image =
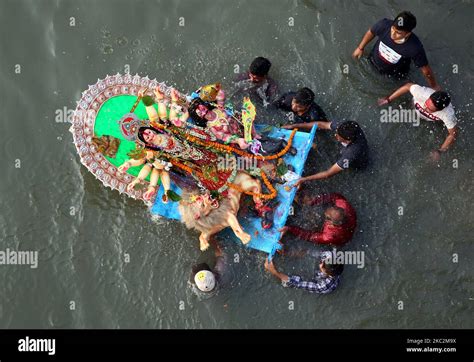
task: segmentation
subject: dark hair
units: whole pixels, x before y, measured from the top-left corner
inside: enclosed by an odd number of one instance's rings
[[[254,59],[250,65],[249,70],[253,75],[260,76],[262,77],[267,75],[271,67],[271,62],[266,58],[262,57],[258,57]]]
[[[417,23],[416,18],[411,12],[407,11],[404,11],[397,15],[393,21],[393,27],[394,25],[397,30],[403,31],[410,32],[415,28]]]
[[[341,275],[344,269],[344,264],[332,263],[327,263],[325,260],[324,263],[324,267],[328,274],[329,274],[332,276],[336,276]]]
[[[341,137],[352,142],[356,140],[362,133],[362,131],[358,123],[354,121],[346,121],[337,126],[336,133],[337,134]]]
[[[160,149],[160,148],[154,145],[152,145],[146,142],[143,135],[146,130],[151,130],[156,133],[161,133],[160,131],[152,127],[147,126],[145,127],[140,127],[138,131],[138,138],[145,144],[145,148],[157,151],[161,150]]]
[[[432,93],[430,97],[431,100],[438,110],[441,110],[445,108],[449,105],[451,101],[450,97],[448,93],[444,91],[437,91],[433,93]]]
[[[300,105],[304,106],[308,106],[312,103],[313,103],[315,95],[313,91],[310,89],[306,87],[305,87],[298,90],[294,98],[296,102]]]
[[[334,209],[340,213],[341,217],[342,218],[338,221],[335,221],[331,219],[331,222],[335,225],[342,225],[345,223],[346,215],[345,210],[342,208],[334,205],[330,205],[332,206],[328,207]]]
[[[199,105],[203,105],[204,106],[210,110],[214,109],[215,107],[199,98],[195,98],[191,103],[188,108],[188,111],[190,116],[196,125],[202,127],[206,127],[207,123],[207,121],[204,117],[200,117],[197,113],[197,109]]]
[[[196,274],[201,271],[203,270],[212,271],[208,264],[206,263],[202,263],[195,265],[192,267],[192,271],[190,279],[191,282],[194,283],[194,279]]]

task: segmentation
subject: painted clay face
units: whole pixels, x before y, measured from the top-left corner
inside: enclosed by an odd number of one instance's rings
[[[155,136],[155,133],[152,131],[148,129],[146,130],[145,130],[143,134],[144,140],[148,143],[152,143],[153,140]]]
[[[202,118],[206,117],[204,116],[210,111],[203,105],[199,105],[196,110],[197,115]]]

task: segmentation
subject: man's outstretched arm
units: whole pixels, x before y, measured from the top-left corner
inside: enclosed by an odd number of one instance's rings
[[[377,103],[381,106],[387,104],[391,102],[397,98],[409,92],[410,92],[410,88],[415,84],[409,82],[399,88],[394,92],[390,95],[384,98],[380,98]]]
[[[298,237],[299,239],[312,242],[315,243],[327,243],[327,242],[323,233],[306,230],[296,226],[286,226],[286,231]]]
[[[324,171],[317,173],[313,175],[301,178],[298,181],[294,183],[293,187],[296,187],[300,185],[305,182],[310,181],[325,179],[329,178],[344,170],[336,163],[328,169]]]
[[[279,279],[283,282],[288,282],[289,278],[286,274],[279,272],[274,265],[273,262],[268,260],[268,258],[265,258],[265,261],[264,266],[266,270]]]
[[[314,122],[300,123],[284,125],[280,128],[288,129],[292,129],[296,128],[301,129],[312,129],[312,128],[316,123],[318,127],[318,129],[330,130],[331,128],[330,129],[331,122],[329,121],[312,121]]]

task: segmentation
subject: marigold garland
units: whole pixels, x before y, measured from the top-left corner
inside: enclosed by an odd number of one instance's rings
[[[241,188],[237,185],[232,183],[227,183],[228,186],[242,193],[244,193],[251,196],[255,196],[262,199],[273,199],[277,196],[277,192],[275,188],[273,186],[268,179],[266,175],[262,170],[261,172],[261,176],[266,186],[270,191],[270,194],[255,193],[250,191],[246,191]]]
[[[272,160],[280,158],[287,153],[292,146],[292,142],[295,135],[298,130],[297,128],[293,129],[290,135],[286,146],[279,152],[275,154],[267,156],[251,154],[236,148],[213,141],[203,141],[196,137],[189,134],[184,130],[179,129],[172,126],[167,127],[157,122],[150,122],[151,126],[164,130],[170,130],[173,134],[178,134],[183,137],[188,141],[198,144],[205,147],[210,147],[229,153],[235,153],[242,157],[253,158],[260,160]],[[226,182],[227,186],[233,189],[251,196],[255,196],[264,199],[272,199],[277,196],[277,192],[268,179],[265,173],[262,170],[260,175],[266,186],[270,190],[269,194],[256,193],[244,190],[239,186],[230,182]],[[175,166],[182,169],[191,174],[195,174],[199,176],[203,177],[202,172],[194,170],[187,166],[177,161],[171,160],[170,162]],[[140,95],[131,110],[133,112],[141,99]]]
[[[233,189],[251,196],[255,196],[264,199],[274,199],[277,195],[277,191],[270,182],[267,177],[265,173],[261,170],[261,176],[266,186],[270,190],[269,194],[256,193],[249,191],[245,191],[239,186],[235,184],[230,182],[226,182],[226,185]],[[192,168],[174,160],[169,161],[175,166],[182,169],[191,174],[195,174],[199,176],[203,177],[202,172],[194,170]]]
[[[167,126],[160,124],[156,122],[151,122],[152,126],[157,128],[170,130],[172,133],[177,134],[189,141],[206,147],[212,147],[221,151],[224,151],[228,153],[235,153],[243,157],[251,158],[255,158],[259,160],[272,160],[277,159],[281,157],[287,153],[292,146],[292,142],[295,134],[298,130],[297,128],[293,129],[289,137],[287,144],[281,151],[276,154],[267,156],[257,155],[251,154],[236,148],[226,145],[221,144],[217,142],[211,141],[203,141],[196,137],[188,134],[183,130],[177,129],[172,126],[165,127]]]

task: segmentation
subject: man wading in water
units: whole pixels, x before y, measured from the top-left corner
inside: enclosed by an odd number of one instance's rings
[[[431,160],[436,162],[440,160],[441,154],[446,153],[456,140],[458,132],[457,121],[454,109],[451,103],[451,99],[447,92],[441,91],[436,91],[432,88],[426,87],[411,83],[407,83],[388,96],[377,101],[380,106],[388,104],[397,98],[409,92],[413,97],[413,103],[415,110],[423,120],[439,123],[443,122],[448,131],[448,135],[440,147],[430,152]]]
[[[271,67],[271,63],[267,58],[261,57],[257,57],[251,63],[248,71],[238,75],[235,82],[239,92],[247,92],[252,98],[256,98],[262,101],[264,106],[266,106],[272,102],[278,93],[278,86],[274,79],[268,75]]]
[[[324,204],[329,204],[324,213],[325,221],[321,231],[312,231],[303,229],[296,226],[285,226],[279,230],[284,235],[287,231],[303,240],[319,244],[329,244],[335,246],[339,246],[343,245],[351,240],[355,230],[357,223],[356,211],[342,195],[335,193],[318,195],[315,199],[304,200],[305,204],[313,206]]]
[[[295,128],[309,130],[310,130],[316,121],[328,122],[326,115],[320,106],[315,101],[315,94],[311,89],[304,87],[295,92],[289,92],[281,96],[278,100],[274,102],[274,106],[286,112],[292,112],[293,122],[290,124],[282,126],[282,128],[289,129]]]
[[[437,83],[433,72],[429,64],[422,44],[418,37],[412,31],[417,25],[416,17],[408,11],[403,11],[393,20],[385,18],[379,21],[367,31],[360,43],[353,53],[354,59],[361,59],[365,48],[377,35],[377,40],[369,56],[370,63],[382,74],[399,79],[406,78],[409,71],[411,60],[420,69],[431,88],[438,90],[440,89]]]
[[[312,279],[308,280],[303,279],[300,275],[287,275],[278,271],[272,261],[268,261],[266,257],[264,266],[266,270],[276,277],[281,280],[283,286],[288,287],[302,289],[312,293],[327,294],[333,291],[338,287],[340,280],[340,276],[343,272],[344,266],[343,264],[331,263],[329,261],[332,257],[331,252],[322,252],[318,267]]]
[[[298,187],[303,183],[309,181],[326,179],[335,175],[346,169],[355,169],[359,170],[367,167],[369,160],[369,150],[366,138],[361,128],[357,122],[353,121],[348,121],[341,123],[331,121],[333,122],[312,122],[318,124],[318,129],[331,130],[335,131],[335,138],[343,146],[338,159],[335,164],[328,169],[312,175],[300,178],[299,180],[294,183],[292,187]]]

